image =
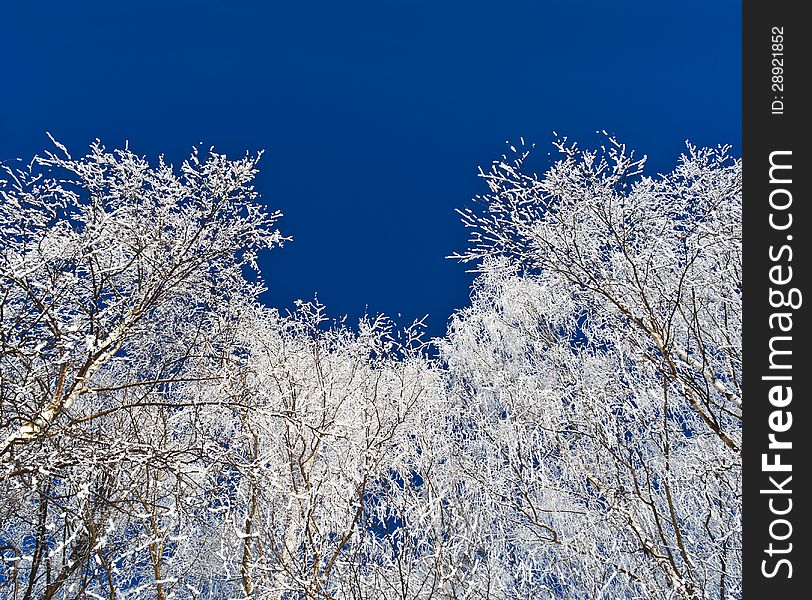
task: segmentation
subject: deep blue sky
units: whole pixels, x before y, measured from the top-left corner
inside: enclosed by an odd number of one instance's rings
[[[475,170],[503,153],[506,140],[536,142],[544,159],[553,130],[590,143],[597,129],[606,129],[650,157],[649,166],[658,172],[671,168],[687,138],[704,146],[730,142],[741,155],[741,2],[696,0],[673,2],[501,0],[497,2],[388,0],[328,2],[143,0],[128,2],[8,2],[0,13],[0,50],[3,72],[0,93],[0,159],[28,158],[48,145],[47,130],[77,153],[97,136],[110,148],[128,139],[135,152],[153,157],[162,153],[177,164],[199,140],[227,154],[266,149],[257,185],[268,205],[285,213],[279,225],[294,241],[263,259],[268,303],[285,308],[317,291],[333,316],[369,312],[403,313],[403,320],[429,313],[430,335],[442,335],[450,311],[467,303],[470,279],[463,266],[443,257],[465,247],[465,233],[453,210],[484,190]]]

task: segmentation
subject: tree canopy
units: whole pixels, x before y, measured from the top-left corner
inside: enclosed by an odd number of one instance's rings
[[[689,145],[672,173],[645,176],[644,162],[612,138],[596,152],[558,140],[559,157],[541,177],[528,171],[525,147],[479,171],[488,191],[460,215],[471,232],[471,246],[453,257],[476,266],[471,304],[453,314],[446,337],[426,342],[419,322],[404,327],[383,316],[366,316],[354,328],[328,319],[318,301],[304,302],[288,315],[261,304],[257,254],[287,241],[252,186],[259,155],[235,159],[195,151],[179,168],[95,143],[86,156],[74,158],[59,144],[24,167],[3,166],[0,196],[0,594],[10,598],[200,599],[251,598],[741,598],[741,165],[725,147],[702,149]]]

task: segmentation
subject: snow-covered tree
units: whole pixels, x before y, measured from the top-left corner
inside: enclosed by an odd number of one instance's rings
[[[6,168],[0,190],[0,444],[3,487],[0,514],[4,553],[11,570],[2,579],[24,598],[59,597],[113,587],[118,571],[134,585],[143,579],[137,568],[146,560],[156,580],[161,581],[164,544],[159,534],[165,526],[157,514],[165,488],[174,485],[179,499],[192,494],[185,487],[198,485],[185,470],[194,457],[204,457],[207,440],[196,427],[197,403],[190,412],[182,410],[195,383],[221,380],[229,356],[234,320],[251,305],[260,288],[243,277],[242,268],[255,266],[256,252],[284,241],[271,227],[277,215],[267,213],[251,187],[258,156],[232,161],[213,153],[203,160],[196,151],[177,173],[161,160],[155,168],[128,150],[109,153],[97,142],[87,156],[74,160],[62,146],[22,168]],[[175,507],[172,519],[182,524],[181,507]],[[143,539],[149,552],[136,550]],[[164,597],[159,584],[155,594]]]
[[[724,148],[700,150],[690,146],[673,173],[655,178],[639,176],[643,164],[612,139],[609,149],[596,154],[559,142],[563,157],[541,178],[523,171],[527,151],[511,162],[500,160],[482,175],[491,192],[481,198],[484,209],[463,211],[464,222],[473,229],[472,248],[459,258],[482,261],[471,307],[456,314],[442,349],[454,393],[466,417],[462,432],[463,479],[480,483],[475,503],[495,529],[487,534],[496,562],[504,566],[505,587],[523,596],[610,597],[739,597],[741,572],[741,169]]]
[[[689,149],[673,173],[655,178],[641,176],[642,163],[615,143],[602,152],[582,152],[560,141],[561,158],[542,178],[525,172],[526,152],[480,173],[490,189],[480,209],[462,211],[474,244],[457,258],[478,264],[471,305],[453,315],[447,337],[434,341],[439,356],[430,359],[418,323],[401,330],[384,317],[364,317],[355,328],[329,322],[317,300],[287,315],[258,304],[257,252],[285,241],[251,187],[258,156],[235,160],[194,152],[178,171],[161,161],[154,167],[128,150],[109,152],[96,143],[88,155],[74,160],[61,145],[25,167],[4,170],[0,198],[0,594],[13,598],[347,598],[740,598],[741,297],[740,166],[724,149]]]

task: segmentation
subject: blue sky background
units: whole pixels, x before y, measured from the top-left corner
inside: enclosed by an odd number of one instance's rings
[[[264,301],[284,309],[317,291],[333,316],[383,312],[410,320],[429,312],[429,335],[442,335],[451,310],[467,305],[471,277],[464,266],[443,258],[465,247],[466,234],[453,210],[485,190],[475,171],[503,153],[506,140],[536,142],[539,169],[543,169],[553,129],[588,144],[597,142],[594,132],[604,128],[648,156],[651,171],[670,170],[688,138],[699,145],[733,144],[736,156],[741,154],[741,5],[734,1],[631,2],[502,0],[498,2],[389,0],[333,2],[288,2],[234,0],[7,3],[0,13],[0,160],[29,157],[48,146],[47,130],[77,154],[98,136],[109,148],[128,140],[136,153],[180,162],[196,142],[232,155],[265,148],[257,185],[268,205],[285,213],[279,228],[295,240],[261,262],[269,290]]]

